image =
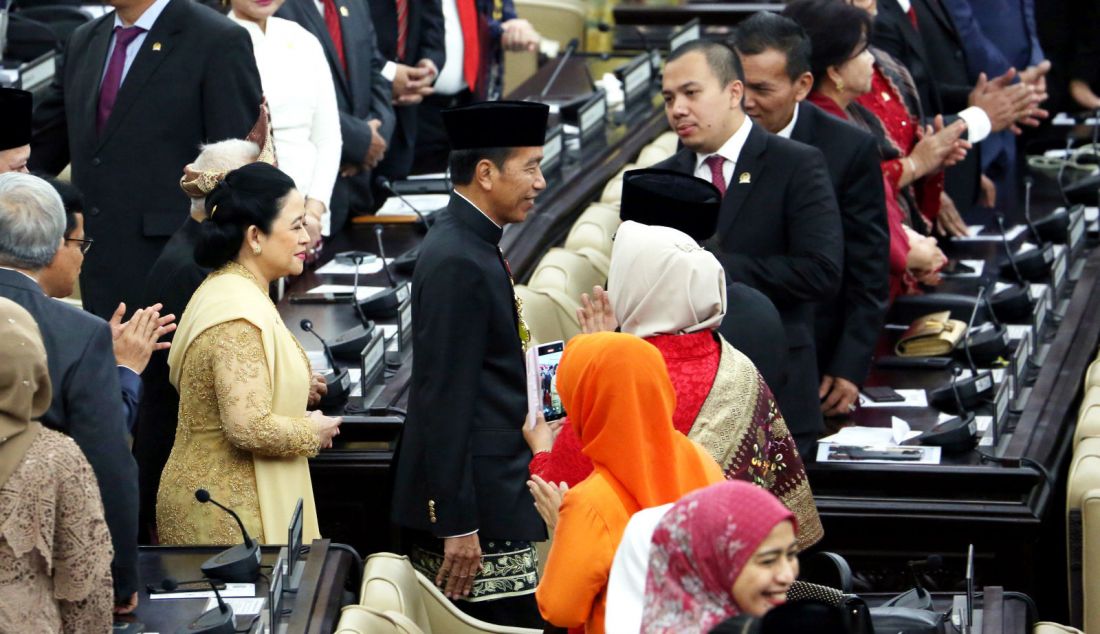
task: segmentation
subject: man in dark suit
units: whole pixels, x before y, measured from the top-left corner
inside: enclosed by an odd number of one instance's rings
[[[414,157],[417,134],[417,104],[433,92],[432,85],[446,61],[445,39],[441,0],[371,0],[370,8],[374,23],[379,32],[378,45],[383,56],[389,61],[383,72],[393,83],[393,100],[396,107],[397,124],[387,154],[377,170],[380,174],[391,180],[402,180],[410,173]]]
[[[104,320],[47,296],[35,278],[53,259],[64,239],[65,214],[60,198],[51,186],[41,179],[23,173],[0,174],[0,295],[18,303],[36,319],[47,353],[52,390],[51,406],[41,420],[44,425],[71,436],[84,453],[96,476],[114,549],[112,573],[116,603],[126,612],[136,607],[139,584],[136,533],[137,511],[137,470],[127,442],[123,408],[110,328]]]
[[[760,12],[738,25],[735,42],[745,75],[745,111],[753,120],[771,132],[822,150],[840,209],[844,240],[844,268],[841,289],[834,302],[818,304],[816,315],[816,344],[821,383],[822,411],[828,416],[847,415],[858,401],[859,387],[865,380],[878,336],[884,323],[889,293],[889,235],[879,154],[873,137],[805,101],[814,82],[810,69],[810,42],[802,28],[791,19],[771,12]]]
[[[177,187],[181,167],[193,157],[196,147],[207,141],[244,137],[252,125],[262,92],[248,32],[214,11],[191,0],[111,0],[116,11],[78,28],[70,39],[51,92],[37,110],[38,126],[32,146],[32,169],[56,173],[71,161],[73,182],[85,197],[87,232],[98,239],[97,249],[90,251],[81,275],[82,299],[87,310],[107,319],[122,300],[132,309],[138,304],[146,272],[187,214],[187,200]]]
[[[802,452],[807,453],[824,427],[818,394],[819,386],[814,339],[814,305],[832,299],[839,287],[842,273],[843,241],[840,218],[825,162],[819,150],[773,135],[751,122],[742,110],[743,85],[739,59],[731,47],[717,42],[695,41],[682,46],[669,55],[661,85],[669,122],[685,147],[655,167],[677,170],[709,180],[724,193],[717,235],[712,244],[731,281],[744,283],[766,294],[780,312],[786,329],[789,349],[786,384],[774,389],[781,410]]]
[[[0,161],[0,173],[11,172],[27,172],[27,165],[31,151],[30,142],[32,108],[33,98],[31,92],[9,88],[0,88]]]
[[[525,102],[485,102],[443,113],[452,142],[451,177],[455,187],[448,207],[438,218],[425,238],[412,283],[413,363],[408,416],[397,452],[392,518],[405,529],[412,565],[440,585],[455,602],[461,610],[491,623],[543,627],[534,598],[537,581],[537,559],[532,542],[545,539],[545,524],[536,512],[526,485],[531,454],[522,432],[527,413],[525,351],[528,335],[498,241],[506,224],[523,221],[546,184],[539,168],[548,110],[545,105]]]
[[[1018,120],[1030,124],[1035,104],[1033,90],[1026,84],[1011,84],[1015,73],[1007,73],[990,81],[981,78],[975,85],[968,76],[966,50],[950,16],[939,0],[882,0],[879,4],[872,35],[873,44],[898,60],[910,71],[918,91],[926,120],[938,114],[957,114],[967,122],[967,136],[979,151],[968,153],[966,159],[945,171],[945,189],[959,211],[965,218],[977,201],[983,185],[980,179],[981,147],[978,143],[987,137],[978,130],[995,132],[1012,128]]]
[[[391,97],[391,80],[383,77],[382,71],[387,62],[378,49],[378,39],[371,13],[364,0],[287,0],[276,15],[296,22],[315,36],[322,44],[336,88],[342,139],[342,168],[333,193],[331,208],[333,235],[341,229],[350,214],[367,212],[375,205],[371,189],[371,174],[390,150],[389,145],[396,123]]]

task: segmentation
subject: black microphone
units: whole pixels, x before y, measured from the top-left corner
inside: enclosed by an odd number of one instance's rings
[[[565,50],[558,61],[556,66],[548,81],[544,86],[543,90],[539,94],[539,99],[544,99],[549,93],[550,89],[556,81],[563,70],[565,65],[579,46],[579,38],[574,38],[569,41]]]
[[[375,177],[375,183],[380,187],[396,197],[413,211],[418,218],[422,233],[426,233],[431,224],[427,217],[415,206],[410,202],[394,187],[389,179],[383,176],[379,175]]]
[[[1046,242],[1040,241],[1035,249],[1019,254],[1014,253],[1008,241],[1004,226],[1003,215],[997,213],[995,217],[1002,234],[1002,239],[1008,252],[1008,261],[1000,265],[1001,273],[1022,282],[1043,280],[1049,273],[1051,264],[1053,260],[1053,246]],[[1038,231],[1030,221],[1027,209],[1028,203],[1025,198],[1025,217],[1031,230],[1038,236]]]
[[[218,605],[204,613],[190,624],[180,630],[190,633],[215,634],[232,634],[236,632],[235,617],[232,607],[226,604],[215,585],[211,581],[210,586],[213,590]]]
[[[1038,245],[1042,245],[1044,241],[1034,223],[1031,214],[1031,194],[1034,183],[1034,179],[1031,175],[1027,175],[1024,179],[1025,188],[1024,211],[1024,217],[1031,233]]]
[[[375,225],[375,233],[378,250],[378,254],[382,261],[382,269],[386,276],[389,283],[389,287],[364,300],[359,303],[362,312],[372,317],[390,317],[395,314],[400,306],[409,296],[409,286],[407,282],[398,285],[387,263],[382,237],[382,225]]]
[[[980,373],[973,359],[970,343],[970,335],[984,295],[984,287],[980,287],[968,320],[967,330],[963,337],[964,353],[973,374],[962,381],[958,380],[960,372],[956,371],[952,381],[947,388],[943,387],[928,391],[929,402],[938,409],[960,415],[979,404],[981,399],[993,386],[991,373],[987,372]]]
[[[363,260],[368,256],[374,256],[368,252],[356,251],[347,253],[347,256],[352,261],[355,266],[355,271],[353,277],[353,282],[352,303],[361,321],[361,327],[369,326],[371,331],[373,331],[374,323],[366,317],[361,308],[358,299],[359,278],[360,274],[360,266]]]
[[[244,544],[238,544],[210,558],[200,566],[202,573],[208,577],[229,582],[253,583],[258,577],[260,570],[260,555],[259,544],[250,537],[239,516],[233,511],[214,500],[206,489],[199,488],[195,492],[195,497],[201,503],[209,502],[220,508],[232,516],[238,524],[244,539]]]
[[[960,366],[957,365],[953,367],[952,372],[953,376],[950,384],[959,413],[963,413],[966,409],[963,403],[958,387],[958,380],[961,375],[963,370]]]
[[[999,228],[1002,240],[1010,266],[1018,280],[1024,280],[1015,257],[1012,247],[1007,237],[1007,233],[1005,227],[1003,214],[998,212],[994,215]]]
[[[331,372],[325,374],[327,393],[321,397],[318,407],[324,411],[330,411],[342,407],[348,400],[350,389],[350,380],[349,371],[345,368],[340,368],[336,362],[336,356],[326,340],[315,331],[310,319],[302,319],[299,324],[302,330],[311,334],[320,341],[331,367]],[[347,350],[354,349],[358,345],[355,354],[359,353],[366,344],[373,332],[373,322],[368,322],[372,325],[369,331],[363,326],[356,327],[342,334],[341,339],[349,338],[345,341],[340,341]]]
[[[179,581],[171,577],[165,577],[161,582],[159,586],[155,586],[152,584],[146,584],[146,589],[149,594],[170,593],[176,592],[181,585],[205,584],[210,583],[210,579],[203,579]],[[217,584],[219,589],[224,589],[224,584]]]
[[[1065,205],[1069,205],[1070,203],[1064,183],[1064,174],[1067,165],[1070,159],[1073,144],[1074,140],[1072,131],[1066,136],[1066,145],[1062,161],[1056,176],[1056,182],[1061,196]]]
[[[972,366],[976,363],[984,367],[988,367],[1007,357],[1009,345],[1007,328],[998,320],[986,289],[982,286],[976,299],[978,303],[984,302],[990,313],[990,322],[976,329],[968,329],[966,336],[966,351]]]

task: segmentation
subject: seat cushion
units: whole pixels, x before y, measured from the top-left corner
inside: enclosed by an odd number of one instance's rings
[[[415,571],[407,557],[401,556],[391,553],[375,553],[367,558],[364,567],[363,580],[360,596],[360,605],[370,608],[380,613],[391,611],[403,614],[422,630],[430,634],[431,630],[429,618],[421,597],[421,593]]]

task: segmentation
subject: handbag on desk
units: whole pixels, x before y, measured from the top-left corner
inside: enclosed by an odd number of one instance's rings
[[[895,351],[898,356],[915,357],[943,356],[950,354],[958,345],[967,331],[967,324],[960,320],[950,319],[950,311],[942,311],[923,316],[913,321],[897,343]]]

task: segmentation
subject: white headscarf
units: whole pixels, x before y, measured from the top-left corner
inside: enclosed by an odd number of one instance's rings
[[[726,284],[724,270],[716,258],[683,232],[667,227],[645,225],[627,220],[617,230],[612,251],[608,285],[609,297],[622,331],[641,337],[663,334],[682,334],[718,328],[726,310]]]

